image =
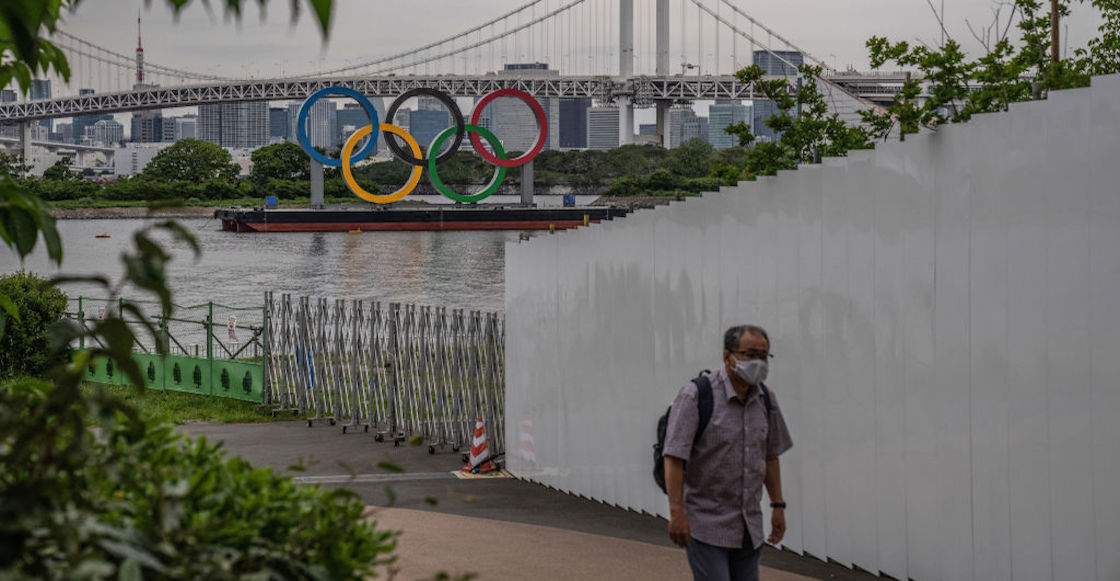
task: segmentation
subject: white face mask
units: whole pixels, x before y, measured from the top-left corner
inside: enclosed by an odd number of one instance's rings
[[[766,361],[757,359],[743,361],[737,360],[735,367],[736,373],[745,381],[751,385],[757,385],[766,379],[768,372],[768,365]]]

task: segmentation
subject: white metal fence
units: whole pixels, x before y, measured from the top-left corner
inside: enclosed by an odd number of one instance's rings
[[[517,476],[631,509],[667,515],[667,503],[649,475],[656,419],[688,377],[720,363],[722,330],[749,321],[767,327],[773,340],[772,390],[791,427],[795,445],[781,465],[789,519],[786,547],[899,578],[922,581],[1066,579],[1116,581],[1120,576],[1120,250],[1120,75],[1095,79],[1093,88],[1053,93],[1048,101],[1012,105],[1012,110],[838,159],[600,225],[508,245],[506,260],[508,466]]]
[[[267,315],[269,402],[278,409],[294,410],[306,415],[309,423],[318,419],[341,425],[344,432],[360,428],[397,442],[417,436],[433,449],[438,446],[469,449],[477,417],[484,418],[492,452],[500,452],[504,439],[503,410],[504,386],[504,326],[499,314],[402,304],[318,299],[267,294],[265,307]]]

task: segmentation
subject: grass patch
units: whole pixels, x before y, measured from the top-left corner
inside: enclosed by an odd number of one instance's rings
[[[180,392],[149,389],[140,390],[131,386],[119,386],[87,382],[82,384],[82,390],[89,393],[99,389],[123,399],[138,409],[142,417],[163,423],[181,424],[199,421],[207,421],[219,423],[251,423],[275,421],[270,410],[259,404],[226,398]]]

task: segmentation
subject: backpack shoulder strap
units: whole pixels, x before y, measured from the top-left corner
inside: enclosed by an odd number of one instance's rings
[[[759,385],[760,391],[760,395],[762,399],[765,409],[767,416],[771,415],[772,409],[772,403],[769,389],[762,383],[760,381]]]
[[[697,399],[699,414],[699,421],[694,441],[698,441],[700,437],[710,422],[713,412],[714,404],[711,381],[706,374],[702,373],[691,381],[697,386]]]

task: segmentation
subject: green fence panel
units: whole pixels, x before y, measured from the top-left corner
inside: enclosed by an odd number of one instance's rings
[[[85,377],[87,381],[115,385],[121,385],[127,383],[122,374],[113,361],[103,357],[99,357],[91,360],[87,367]]]
[[[142,353],[134,353],[133,358],[139,367],[145,384],[148,388],[161,390],[165,388],[165,369],[166,357],[154,354]]]
[[[207,359],[178,355],[172,355],[167,358],[165,365],[166,370],[165,389],[199,394],[212,395],[211,380],[211,368],[210,363]]]
[[[215,395],[260,403],[264,403],[263,386],[263,364],[247,362],[215,359],[213,363],[213,375],[212,388]]]

